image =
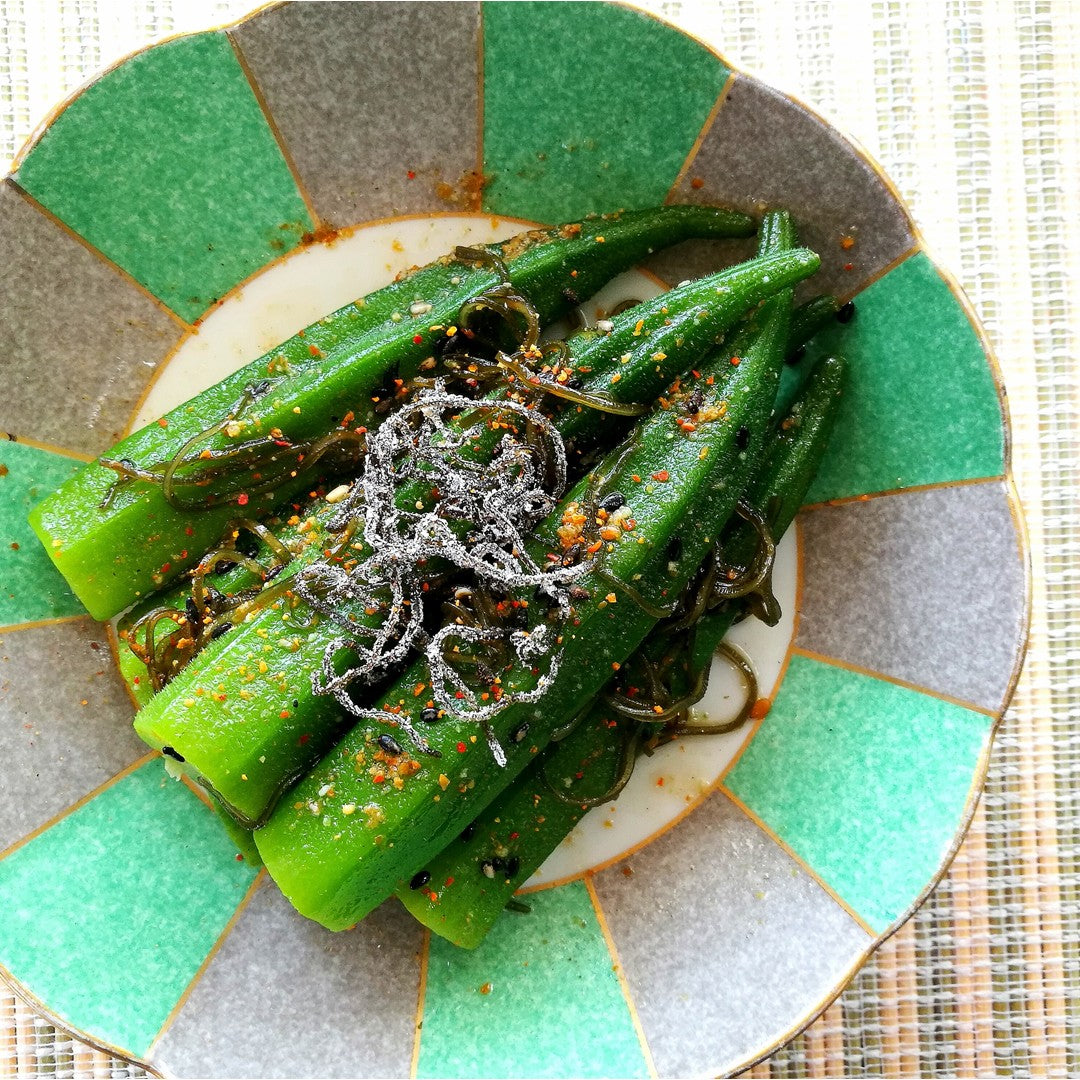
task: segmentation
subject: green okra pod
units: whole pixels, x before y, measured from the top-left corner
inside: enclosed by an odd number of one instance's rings
[[[106,620],[163,585],[199,559],[242,505],[247,516],[262,517],[291,492],[310,486],[312,469],[328,444],[323,437],[350,411],[356,426],[375,425],[373,400],[396,375],[407,379],[431,352],[440,332],[430,328],[454,320],[465,301],[496,284],[498,277],[490,265],[445,257],[320,320],[279,347],[122,441],[33,509],[29,521],[54,562],[93,617]],[[546,323],[652,251],[690,237],[749,235],[754,223],[745,214],[708,207],[663,207],[583,221],[579,224],[525,234],[489,249],[503,259],[515,287],[527,294]]]

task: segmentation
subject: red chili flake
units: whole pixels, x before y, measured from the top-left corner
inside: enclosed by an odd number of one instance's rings
[[[379,773],[372,777],[373,783],[382,784],[385,780],[385,775],[380,773]]]
[[[168,424],[167,418],[163,417],[158,419],[157,424],[162,428],[167,428]]]
[[[492,983],[486,982],[480,986],[479,991],[483,995],[489,995],[492,991]]]
[[[843,270],[851,272],[854,268],[854,263],[847,263],[843,265]]]
[[[444,883],[447,888],[453,884],[455,880],[453,876],[449,876]]]
[[[458,742],[456,745],[457,752],[462,754],[467,751],[467,745],[463,742]]]
[[[290,713],[286,710],[282,710],[279,714],[279,719],[287,719],[290,717]],[[309,736],[301,736],[300,741],[301,746],[306,741]]]
[[[415,334],[412,340],[414,344],[419,345],[423,343],[423,337],[419,334]]]
[[[665,469],[655,473],[650,477],[655,481],[663,483],[668,481],[670,477],[669,472]]]
[[[730,362],[732,366],[738,366],[741,362],[741,358],[736,356],[731,358]]]
[[[704,180],[700,177],[695,177],[691,179],[691,187],[696,190],[701,189],[704,185]]]
[[[771,708],[771,701],[767,698],[759,698],[753,705],[749,713],[749,717],[753,719],[760,719],[766,716]]]
[[[518,839],[520,834],[516,830],[510,834],[509,839],[513,841]]]
[[[407,178],[411,180],[416,178],[416,174],[414,170],[407,170]]]
[[[309,347],[309,354],[314,357],[317,357],[321,355],[321,351],[317,345],[311,344]]]
[[[664,777],[659,777],[656,782],[656,786],[660,787],[664,786]]]
[[[164,573],[168,573],[171,569],[171,563],[166,561],[161,567],[160,572],[164,574]]]
[[[243,857],[242,853],[237,853],[235,856],[235,860],[239,862],[243,861]]]
[[[311,738],[310,734],[302,734],[298,740],[298,744],[302,746],[306,744]],[[285,719],[288,717],[288,713],[285,711],[283,715]]]
[[[237,504],[241,506],[247,505],[249,501],[249,497],[247,493],[242,493],[237,496]]]
[[[189,525],[185,527],[185,535],[189,536],[189,537],[194,535],[194,530],[192,526]]]

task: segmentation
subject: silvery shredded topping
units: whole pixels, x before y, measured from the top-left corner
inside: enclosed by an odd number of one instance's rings
[[[315,693],[332,696],[356,718],[386,720],[386,712],[358,706],[348,691],[353,684],[372,684],[415,651],[422,652],[430,671],[433,699],[439,708],[483,726],[496,761],[505,765],[505,755],[488,722],[508,705],[539,700],[557,675],[559,660],[555,627],[542,624],[528,630],[506,626],[449,624],[430,636],[424,631],[425,586],[436,567],[494,593],[509,596],[530,590],[547,599],[563,619],[570,613],[570,584],[586,570],[585,565],[539,564],[527,553],[530,532],[554,507],[566,484],[566,451],[561,437],[549,418],[516,401],[487,402],[453,394],[439,381],[389,417],[369,439],[362,478],[338,505],[328,528],[339,532],[360,522],[368,554],[350,567],[320,561],[300,571],[294,580],[299,598],[345,631],[326,646],[320,669],[311,674]],[[531,691],[501,687],[496,695],[472,686],[446,657],[463,648],[496,654],[511,664],[542,671]],[[471,449],[480,422],[505,429],[493,455],[480,461]],[[404,714],[397,714],[398,726],[425,752],[430,747]],[[407,502],[404,491],[438,492],[434,499]],[[341,654],[352,653],[352,660],[342,668]]]

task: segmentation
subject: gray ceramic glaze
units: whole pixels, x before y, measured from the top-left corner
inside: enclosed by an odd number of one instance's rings
[[[839,134],[785,96],[750,77],[737,74],[699,148],[673,193],[673,202],[722,203],[755,213],[780,206],[789,210],[800,232],[800,241],[820,254],[823,267],[800,291],[800,297],[826,292],[847,298],[861,289],[916,244],[906,216],[886,185],[864,160],[855,156]],[[727,249],[715,243],[688,244],[653,258],[650,266],[666,280],[675,281],[709,272]],[[846,235],[855,242],[848,248],[841,246]]]
[[[808,510],[802,514],[803,588],[797,646],[996,711],[1003,705],[1024,622],[1024,580],[1018,571],[1019,541],[1002,481],[909,492]]]
[[[387,902],[352,930],[335,934],[297,915],[272,882],[265,878],[172,1025],[166,1030],[153,1055],[154,1061],[173,1075],[188,1077],[408,1077],[419,991],[419,962],[424,932],[396,901]]]
[[[289,5],[268,11],[231,32],[262,95],[313,205],[324,222],[337,228],[388,215],[469,209],[468,203],[454,201],[462,192],[461,177],[477,168],[479,131],[479,4],[327,3]]]
[[[179,323],[98,254],[90,251],[24,197],[9,179],[0,184],[0,294],[0,338],[4,343],[0,363],[4,376],[0,407],[0,430],[96,456],[119,438],[148,379],[182,334]]]
[[[823,999],[872,943],[870,937],[810,876],[725,795],[717,791],[687,820],[627,860],[596,876],[595,883],[657,1071],[663,1077],[724,1073],[765,1049],[778,1032],[808,1019],[807,1010]]]
[[[0,851],[7,847],[70,806],[148,751],[131,726],[132,707],[121,682],[103,628],[88,617],[0,633],[0,696],[3,718],[0,728],[0,761],[20,763],[17,768],[3,768],[3,797],[0,801]]]

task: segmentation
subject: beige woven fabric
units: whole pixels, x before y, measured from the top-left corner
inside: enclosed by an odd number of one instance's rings
[[[651,0],[647,5],[710,42],[740,67],[805,100],[856,138],[878,159],[906,197],[933,253],[962,282],[995,344],[1008,387],[1013,426],[1013,470],[1028,519],[1034,574],[1033,620],[1027,666],[995,748],[986,792],[968,839],[944,882],[912,921],[883,947],[832,1007],[800,1037],[746,1074],[755,1077],[1053,1077],[1080,1074],[1080,653],[1075,633],[1080,595],[1080,517],[1076,506],[1080,448],[1079,280],[1080,276],[1080,3],[1065,0]],[[9,157],[53,104],[92,73],[127,51],[169,33],[211,25],[245,14],[249,0],[0,0],[0,157]],[[0,989],[0,1075],[96,1077],[142,1075],[55,1032]]]

